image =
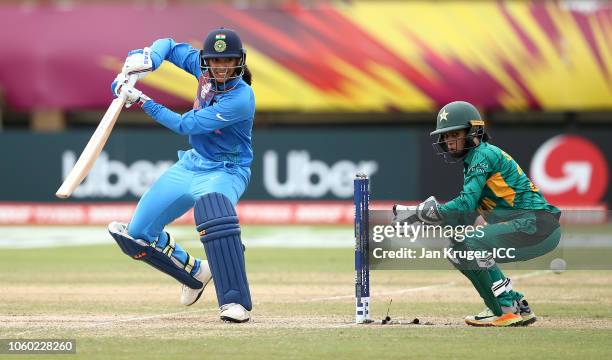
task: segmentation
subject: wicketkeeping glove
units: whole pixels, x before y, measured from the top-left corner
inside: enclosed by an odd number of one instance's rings
[[[431,196],[423,202],[418,205],[417,204],[416,215],[420,221],[426,224],[434,225],[438,225],[442,223],[444,219],[438,209],[439,204],[434,196]]]
[[[392,209],[394,216],[391,223],[402,223],[400,224],[406,223],[409,225],[419,221],[419,219],[416,215],[417,206],[408,206],[397,204],[395,204]]]

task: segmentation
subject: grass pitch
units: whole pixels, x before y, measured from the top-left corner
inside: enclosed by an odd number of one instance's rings
[[[77,355],[0,355],[12,359],[61,359],[191,359],[261,359],[284,358],[294,359],[441,358],[611,358],[612,349],[612,271],[569,271],[559,275],[543,271],[523,271],[510,273],[517,288],[526,294],[541,321],[527,328],[470,328],[463,324],[462,317],[482,311],[482,303],[466,279],[455,271],[378,271],[371,274],[372,300],[372,316],[379,324],[354,326],[353,254],[350,247],[249,247],[246,252],[247,268],[254,305],[252,322],[245,324],[227,324],[220,321],[213,287],[207,288],[201,300],[191,307],[183,307],[178,303],[179,285],[170,278],[139,262],[128,259],[109,238],[106,245],[19,249],[3,249],[0,253],[0,338],[10,339],[25,338],[41,339],[64,338],[77,340]],[[260,228],[245,227],[244,237],[261,235],[287,236],[287,243],[304,229],[297,227]],[[175,233],[193,254],[203,254],[191,228],[179,228]],[[339,227],[308,229],[309,236],[335,236],[345,230],[350,239],[352,229]],[[391,298],[390,316],[401,324],[379,325]],[[419,325],[409,324],[415,317],[421,321]]]

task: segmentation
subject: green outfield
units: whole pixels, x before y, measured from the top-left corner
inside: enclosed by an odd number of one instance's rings
[[[219,320],[213,286],[207,288],[202,299],[190,308],[178,304],[179,286],[173,280],[145,265],[127,258],[111,241],[97,245],[16,249],[4,248],[0,253],[0,338],[69,338],[77,340],[77,355],[0,355],[12,359],[138,359],[267,359],[280,358],[303,359],[450,358],[611,358],[612,349],[612,271],[569,271],[559,275],[539,269],[511,272],[516,287],[526,293],[541,320],[532,326],[521,328],[469,328],[462,323],[463,316],[481,311],[483,306],[473,289],[459,273],[452,271],[376,271],[371,276],[373,318],[379,322],[386,312],[389,300],[393,299],[389,314],[400,323],[392,325],[354,325],[354,269],[350,227],[245,227],[244,237],[286,239],[287,246],[292,245],[293,236],[317,240],[314,247],[284,247],[265,242],[246,250],[247,266],[254,305],[252,322],[244,324],[226,324]],[[178,241],[188,244],[187,248],[195,254],[203,254],[191,228],[177,228]],[[341,237],[345,232],[348,240],[345,244],[321,241]],[[415,318],[419,319],[420,325],[409,324]]]

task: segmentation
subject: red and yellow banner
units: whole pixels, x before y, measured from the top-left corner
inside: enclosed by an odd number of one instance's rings
[[[462,99],[490,109],[594,110],[612,108],[612,6],[604,2],[583,6],[580,2],[528,1],[359,1],[349,4],[321,5],[305,8],[297,5],[274,8],[236,8],[226,5],[172,4],[164,7],[124,5],[22,6],[0,6],[0,21],[3,25],[0,59],[0,84],[9,105],[16,108],[105,108],[110,100],[109,86],[129,49],[144,47],[157,38],[169,37],[198,46],[208,30],[222,25],[240,32],[248,52],[247,61],[252,70],[258,109],[270,111],[431,111],[450,101]],[[143,81],[142,89],[170,106],[188,106],[195,93],[196,81],[167,63]]]

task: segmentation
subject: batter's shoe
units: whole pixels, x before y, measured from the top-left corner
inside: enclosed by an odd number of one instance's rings
[[[221,320],[229,322],[240,323],[248,322],[250,319],[250,312],[245,309],[242,305],[235,303],[226,304],[221,306],[220,310],[221,310],[220,316]]]
[[[487,308],[477,315],[471,316],[466,316],[465,321],[469,326],[484,327],[499,327],[518,326],[522,324],[523,319],[519,313],[518,306],[511,307],[501,307],[504,312],[501,316],[496,316],[493,311]]]
[[[207,260],[202,260],[198,272],[193,276],[198,280],[204,285],[199,289],[193,289],[183,284],[181,290],[180,302],[182,305],[189,306],[193,304],[198,301],[202,294],[206,286],[212,278],[212,274],[209,267]]]
[[[519,309],[519,311],[523,321],[521,325],[523,326],[527,326],[536,322],[537,318],[535,314],[530,307],[527,301],[523,298],[518,301]]]

